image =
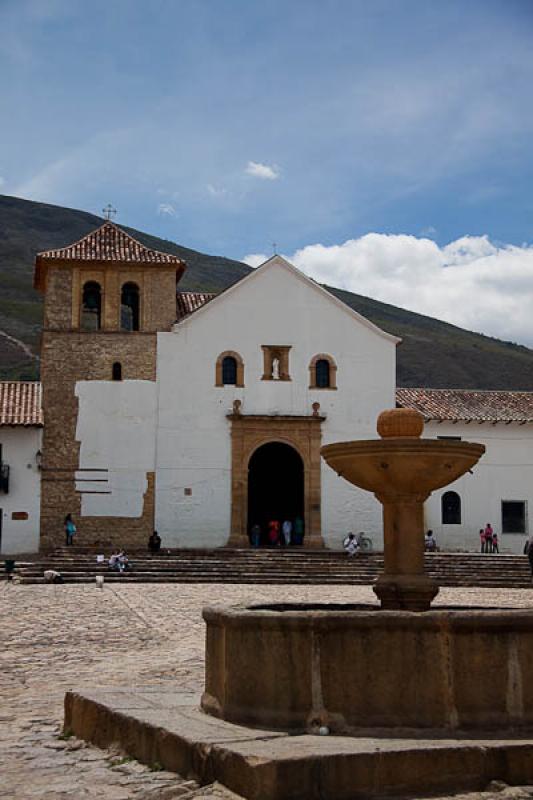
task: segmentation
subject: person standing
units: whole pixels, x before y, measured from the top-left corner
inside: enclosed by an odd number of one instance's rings
[[[485,529],[480,529],[479,532],[481,547],[481,553],[485,553],[486,550]]]
[[[66,539],[66,546],[69,546],[73,545],[73,539],[76,532],[76,527],[73,522],[71,514],[70,513],[65,516],[64,524]]]
[[[279,545],[280,528],[280,524],[278,520],[271,520],[268,524],[268,538],[270,546],[275,547]]]
[[[250,536],[251,546],[254,548],[259,548],[261,540],[261,526],[256,522],[252,527],[250,532]]]
[[[499,542],[497,533],[493,530],[492,539],[492,552],[495,553],[499,553]]]
[[[301,516],[297,516],[294,522],[293,531],[293,545],[302,545],[304,536],[304,521]]]
[[[153,556],[160,551],[161,545],[161,538],[156,530],[155,530],[149,538],[148,543],[148,547]]]
[[[485,552],[489,553],[493,553],[493,529],[490,523],[487,523],[485,530],[485,544],[486,548]]]
[[[533,579],[533,535],[528,538],[524,547],[524,552],[528,557],[529,562],[530,566],[532,581]]]
[[[286,547],[290,546],[291,542],[292,528],[292,522],[289,520],[285,520],[282,525],[282,531],[284,543]]]

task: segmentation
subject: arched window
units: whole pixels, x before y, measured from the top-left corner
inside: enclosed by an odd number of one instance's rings
[[[337,367],[333,358],[326,354],[319,354],[313,357],[309,366],[310,376],[310,389],[337,389],[336,380]]]
[[[244,363],[240,355],[233,351],[225,351],[218,356],[216,364],[216,374],[215,385],[218,387],[228,386],[244,387]]]
[[[121,292],[121,329],[125,331],[139,331],[140,315],[139,287],[135,283],[129,282],[123,285]]]
[[[237,381],[237,362],[234,356],[226,356],[222,361],[222,383],[225,385],[236,385]]]
[[[453,491],[448,491],[443,494],[441,503],[442,505],[442,524],[461,524],[461,500],[459,495]]]
[[[97,282],[91,281],[83,285],[81,317],[81,329],[90,331],[99,330],[101,326],[101,287]]]
[[[122,366],[120,362],[114,362],[112,368],[112,380],[115,381],[121,381],[122,379]]]
[[[330,365],[328,360],[324,359],[320,359],[316,362],[315,369],[316,373],[315,380],[317,388],[330,388]]]

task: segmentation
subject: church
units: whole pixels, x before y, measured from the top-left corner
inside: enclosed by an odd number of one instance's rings
[[[479,550],[478,530],[489,521],[500,534],[501,551],[520,552],[529,529],[527,506],[533,499],[533,393],[397,388],[395,382],[397,337],[375,326],[277,254],[219,295],[180,291],[179,284],[187,265],[176,256],[149,249],[108,220],[102,226],[71,246],[38,254],[35,267],[35,286],[45,295],[41,361],[43,432],[37,548],[50,549],[64,542],[63,519],[70,512],[75,520],[79,545],[142,548],[155,528],[168,548],[248,547],[251,525],[261,526],[263,544],[269,519],[302,520],[304,547],[339,548],[347,531],[366,531],[377,549],[382,546],[381,509],[375,497],[348,484],[321,460],[320,447],[331,442],[376,437],[375,422],[380,411],[398,405],[420,409],[426,420],[425,436],[471,440],[485,444],[488,451],[474,472],[433,495],[426,505],[426,526],[434,530],[441,549]],[[13,532],[7,550],[17,551]]]

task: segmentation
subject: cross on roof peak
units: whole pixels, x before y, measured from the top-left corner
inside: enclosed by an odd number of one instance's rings
[[[110,221],[112,216],[117,214],[117,210],[110,204],[107,205],[107,206],[102,209],[104,216],[107,221]]]

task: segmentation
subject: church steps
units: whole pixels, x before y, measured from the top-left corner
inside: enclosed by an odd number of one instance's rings
[[[369,585],[374,581],[383,565],[382,553],[363,553],[350,560],[343,552],[299,550],[176,550],[153,557],[144,551],[130,552],[133,570],[121,575],[108,571],[107,564],[96,564],[96,553],[103,549],[61,548],[50,554],[45,554],[17,564],[17,570],[23,583],[41,583],[44,570],[50,568],[60,571],[66,583],[94,583],[96,575],[103,575],[107,583],[201,583],[331,585]],[[525,556],[509,555],[442,553],[426,555],[426,570],[443,586],[478,586],[496,588],[511,588],[532,587],[529,564]]]

